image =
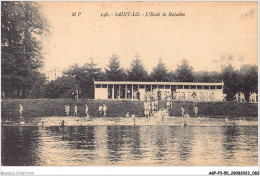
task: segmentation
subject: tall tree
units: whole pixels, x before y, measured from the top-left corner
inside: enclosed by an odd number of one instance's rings
[[[108,68],[105,69],[107,78],[107,80],[112,81],[120,81],[124,80],[124,72],[122,68],[120,68],[120,64],[119,57],[116,55],[112,55],[112,56],[109,61]]]
[[[1,40],[1,47],[2,51],[1,55],[2,69],[2,92],[5,92],[6,96],[11,97],[26,97],[32,87],[34,82],[30,80],[34,72],[38,72],[38,69],[43,66],[42,59],[42,36],[48,33],[48,25],[46,20],[40,12],[40,7],[37,3],[33,2],[26,2],[3,1],[1,4],[1,31],[2,35]]]
[[[258,92],[258,75],[257,66],[255,65],[242,65],[239,74],[240,72],[240,75],[241,81],[239,86],[243,89],[242,90],[246,95],[248,97],[250,92]]]
[[[227,100],[232,100],[234,95],[239,91],[241,91],[241,87],[239,87],[240,81],[240,77],[238,71],[234,69],[234,68],[231,64],[223,69],[222,77],[224,82],[224,93],[228,94],[227,95]]]
[[[86,76],[84,80],[83,81],[84,84],[82,86],[82,93],[84,98],[94,98],[94,81],[97,80],[102,80],[102,78],[104,75],[100,68],[97,65],[94,61],[93,58],[90,58],[90,62],[85,64],[83,67],[84,71],[86,74]]]
[[[70,65],[69,69],[68,69],[64,71],[64,75],[66,75],[70,77],[73,77],[75,80],[73,88],[73,93],[76,94],[80,95],[83,92],[81,91],[85,92],[81,89],[83,89],[84,82],[86,75],[85,71],[83,67],[79,67],[78,64],[75,64],[71,66]]]
[[[193,82],[194,78],[193,71],[193,67],[189,65],[187,60],[185,59],[182,60],[182,65],[178,65],[178,66],[175,72],[176,73],[176,77],[177,81],[182,82]]]
[[[147,74],[147,72],[144,67],[139,57],[140,56],[136,56],[135,60],[133,60],[130,68],[128,71],[128,79],[131,81],[146,81],[148,77]]]
[[[160,82],[161,81],[163,82],[168,81],[170,80],[169,75],[169,73],[167,69],[165,64],[162,61],[162,59],[159,59],[159,61],[156,67],[152,69],[154,70],[152,71],[150,76],[152,81],[156,81]]]

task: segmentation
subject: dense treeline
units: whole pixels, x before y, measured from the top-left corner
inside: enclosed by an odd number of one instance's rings
[[[175,71],[168,70],[161,58],[156,66],[149,75],[142,63],[141,59],[137,56],[132,61],[130,68],[126,70],[120,67],[119,56],[113,55],[110,59],[108,64],[104,71],[91,59],[89,63],[87,63],[81,67],[75,64],[66,70],[61,78],[51,82],[46,85],[44,97],[49,98],[75,98],[78,91],[79,98],[94,98],[94,87],[93,82],[95,80],[124,81],[137,81],[170,82],[225,82],[224,91],[227,95],[227,99],[230,101],[237,92],[243,92],[248,98],[250,92],[257,92],[258,88],[258,77],[257,66],[247,65],[242,65],[239,70],[235,70],[231,63],[225,66],[222,66],[222,72],[195,72],[186,59],[182,60],[182,62]]]
[[[188,61],[184,59],[178,66],[176,70],[169,70],[160,58],[156,67],[149,74],[146,70],[139,56],[136,56],[132,61],[130,68],[124,70],[120,65],[120,60],[118,56],[114,55],[110,58],[107,66],[103,71],[91,58],[90,61],[82,66],[74,65],[67,69],[62,76],[56,80],[47,83],[45,75],[39,72],[43,64],[42,39],[49,34],[48,24],[41,12],[39,4],[32,2],[25,2],[3,1],[1,4],[1,69],[1,98],[16,98],[75,98],[76,94],[80,98],[94,98],[94,80],[127,81],[141,81],[166,82],[170,81],[185,82],[218,82],[225,81],[224,92],[228,95],[227,100],[232,99],[235,93],[239,91],[244,92],[247,98],[250,92],[257,92],[258,88],[258,77],[257,66],[249,65],[242,65],[239,70],[234,69],[232,62],[233,58],[230,55],[225,58],[220,58],[221,72],[198,72],[194,71],[192,66],[189,65]],[[223,65],[224,61],[227,61],[228,65]]]

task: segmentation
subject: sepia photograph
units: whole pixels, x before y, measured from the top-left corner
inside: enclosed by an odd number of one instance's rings
[[[258,1],[207,1],[203,2],[169,1],[165,2],[153,1],[133,1],[125,2],[101,1],[1,1],[1,166],[213,166],[258,166]],[[259,175],[259,170],[238,172],[218,171],[213,168],[209,175]],[[24,173],[21,175],[34,175],[35,173]],[[5,176],[11,172],[0,172]]]

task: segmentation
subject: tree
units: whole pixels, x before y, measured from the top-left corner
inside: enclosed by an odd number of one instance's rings
[[[36,72],[31,75],[33,77],[28,80],[32,80],[34,83],[33,82],[32,87],[29,92],[28,98],[43,98],[45,93],[46,80],[46,76],[44,74],[37,72]]]
[[[45,92],[45,98],[74,98],[75,96],[74,85],[75,87],[76,80],[74,77],[68,76],[64,76],[60,77],[56,80],[50,82],[46,85]]]
[[[169,73],[165,65],[162,61],[162,59],[159,59],[159,62],[155,68],[153,68],[153,71],[151,73],[151,80],[154,81],[162,82],[169,81]]]
[[[84,81],[83,80],[85,79],[86,75],[84,68],[78,66],[78,64],[75,64],[71,66],[65,71],[64,70],[64,75],[68,75],[67,76],[75,78],[75,83],[73,92],[76,94],[78,94],[78,96],[75,97],[79,97],[79,94],[83,91],[82,88],[84,84]]]
[[[258,75],[257,66],[255,65],[242,65],[240,71],[240,79],[241,81],[240,86],[242,89],[242,90],[246,95],[248,97],[250,92],[258,92]]]
[[[118,59],[119,57],[115,55],[112,55],[112,56],[109,61],[108,68],[105,69],[106,72],[107,80],[112,81],[123,81],[124,79],[124,72],[122,68],[120,68],[120,61]]]
[[[94,97],[94,81],[102,80],[102,78],[104,75],[101,70],[101,68],[98,68],[96,62],[95,64],[93,58],[90,58],[90,62],[85,64],[84,64],[83,68],[86,75],[85,79],[83,81],[84,84],[82,86],[82,94],[84,98],[88,98],[93,99]]]
[[[193,71],[193,67],[189,66],[188,61],[185,59],[182,60],[182,65],[178,65],[178,66],[175,72],[176,73],[176,77],[177,81],[182,82],[193,82],[194,78]]]
[[[7,2],[1,2],[2,7],[1,16],[1,30],[2,36],[1,40],[2,58],[1,60],[2,64],[2,78],[2,92],[5,92],[6,96],[11,97],[25,97],[29,95],[29,91],[32,87],[34,82],[30,80],[32,74],[39,71],[37,70],[43,65],[42,60],[42,36],[48,33],[48,25],[46,20],[40,12],[40,7],[37,3],[33,2],[21,2],[23,1],[15,2],[11,1]]]
[[[224,82],[224,93],[228,94],[227,95],[227,100],[232,100],[234,95],[238,92],[241,91],[240,82],[240,78],[239,74],[237,70],[234,70],[234,68],[231,64],[223,69],[222,78]]]
[[[131,66],[129,71],[128,69],[128,79],[131,81],[146,81],[148,77],[147,74],[147,72],[144,67],[140,59],[139,60],[139,56],[136,56],[136,59],[132,61]]]

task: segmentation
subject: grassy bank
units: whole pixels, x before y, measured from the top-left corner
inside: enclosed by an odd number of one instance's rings
[[[64,105],[69,103],[70,107],[70,115],[73,115],[73,108],[77,103],[78,108],[78,112],[79,116],[85,116],[85,104],[87,104],[89,108],[89,112],[90,116],[98,117],[99,115],[98,107],[106,103],[107,109],[107,116],[124,116],[128,112],[132,112],[140,116],[143,114],[143,102],[137,101],[121,101],[99,100],[86,100],[82,99],[78,100],[72,99],[10,99],[2,102],[2,106],[1,108],[2,116],[6,116],[19,115],[18,110],[19,112],[19,104],[23,104],[22,105],[24,109],[23,114],[25,116],[65,116],[65,109]]]
[[[194,116],[193,110],[194,106],[198,107],[199,111],[198,115],[200,116],[213,117],[227,117],[231,118],[240,117],[251,117],[257,118],[258,116],[258,104],[246,103],[226,102],[201,102],[197,103],[191,102],[175,102],[177,103],[173,103],[173,109],[170,113],[171,116],[180,116],[181,114],[181,107],[183,107],[187,113],[191,116]]]
[[[143,116],[143,101],[131,101],[95,100],[85,100],[63,99],[11,99],[2,101],[1,113],[2,111],[2,117],[13,116],[17,116],[19,109],[19,104],[22,104],[24,108],[23,112],[24,116],[65,116],[64,104],[70,104],[70,115],[73,115],[73,107],[77,104],[78,108],[78,112],[80,116],[85,116],[85,104],[87,104],[89,108],[89,112],[90,116],[97,117],[99,116],[98,107],[101,105],[106,104],[108,109],[107,110],[107,116],[113,117],[118,116],[125,116],[126,113],[129,112],[138,116]],[[181,107],[183,107],[188,114],[193,117],[193,107],[196,106],[199,108],[199,116],[216,117],[250,117],[257,118],[258,114],[258,105],[249,103],[223,102],[197,102],[199,103],[191,102],[174,102],[173,109],[170,113],[171,116],[177,116],[177,117],[181,115]]]

